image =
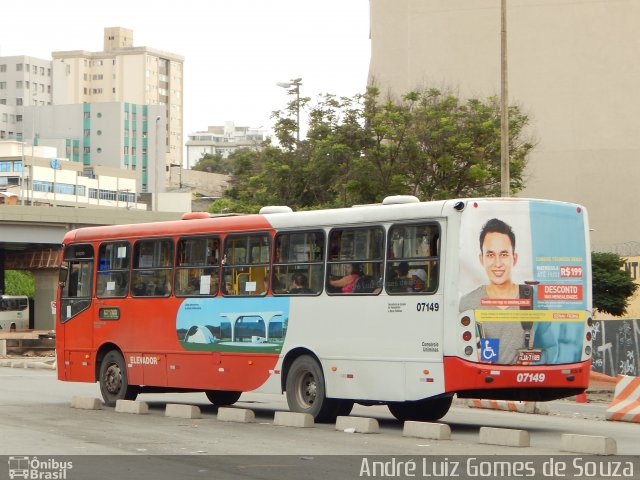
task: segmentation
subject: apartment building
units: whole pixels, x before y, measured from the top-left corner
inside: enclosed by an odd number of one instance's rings
[[[86,168],[80,163],[61,158],[54,147],[25,145],[18,141],[0,141],[0,192],[11,198],[13,204],[44,205],[85,208],[89,207],[122,208],[146,210],[147,204],[137,202],[138,194],[135,172],[99,166]]]
[[[184,58],[179,55],[147,47],[135,47],[133,39],[133,31],[125,28],[117,27],[104,28],[104,50],[100,52],[90,52],[82,50],[52,52],[54,85],[52,102],[57,105],[90,103],[92,104],[118,102],[140,105],[161,106],[163,110],[162,116],[166,117],[163,148],[165,171],[169,170],[169,165],[182,165],[183,125],[183,68]]]
[[[0,58],[0,105],[4,105],[17,107],[39,105],[50,105],[52,101],[52,61],[26,56],[9,56]]]
[[[187,150],[187,155],[186,168],[189,169],[193,166],[206,154],[212,155],[219,154],[224,158],[228,157],[234,151],[241,148],[246,148],[253,149],[257,151],[261,148],[262,143],[265,139],[265,131],[259,129],[242,126],[236,126],[234,122],[229,121],[220,126],[209,126],[206,131],[200,131],[189,134],[186,144]]]
[[[164,164],[155,160],[161,157],[165,143],[165,110],[163,105],[143,105],[124,102],[105,102],[101,103],[85,103],[31,107],[24,107],[21,132],[24,139],[35,139],[35,145],[55,147],[62,157],[78,164],[86,169],[93,167],[105,167],[129,171],[137,183],[136,191],[143,193],[165,191]]]
[[[519,196],[538,197],[583,203],[590,211],[592,247],[597,250],[610,250],[629,255],[640,255],[640,223],[632,221],[626,207],[635,203],[634,193],[640,180],[640,90],[637,86],[640,75],[640,43],[636,26],[640,23],[640,11],[636,2],[579,0],[508,0],[507,7],[509,99],[530,116],[529,134],[536,143],[526,173],[526,188]],[[450,88],[463,97],[500,95],[500,0],[370,0],[371,59],[369,77],[383,92],[399,95],[411,89],[427,86]]]

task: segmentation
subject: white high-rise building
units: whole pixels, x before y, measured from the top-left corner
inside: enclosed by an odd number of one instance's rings
[[[162,106],[166,117],[164,152],[165,171],[168,171],[170,165],[182,165],[183,125],[183,56],[146,47],[133,47],[133,31],[119,27],[104,28],[104,52],[89,52],[82,50],[53,52],[53,80],[55,87],[53,91],[53,103],[57,105],[89,103],[94,104],[106,102],[122,102],[139,105]],[[156,120],[150,119],[148,127],[152,128],[152,123]]]
[[[17,107],[37,105],[50,105],[52,101],[52,61],[26,56],[10,56],[8,57],[0,57],[0,105],[13,106]]]

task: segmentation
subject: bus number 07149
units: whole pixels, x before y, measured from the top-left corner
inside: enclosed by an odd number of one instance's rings
[[[420,312],[431,312],[429,311],[435,312],[439,311],[439,304],[437,303],[430,303],[420,302],[418,303],[417,304],[417,311]]]

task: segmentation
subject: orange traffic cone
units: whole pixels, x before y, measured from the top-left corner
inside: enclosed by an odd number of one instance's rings
[[[588,403],[587,395],[585,391],[584,393],[576,395],[576,403]]]

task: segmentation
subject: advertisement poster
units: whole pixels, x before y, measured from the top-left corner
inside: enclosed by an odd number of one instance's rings
[[[460,237],[460,312],[471,312],[476,320],[480,361],[498,364],[563,364],[581,361],[584,325],[591,302],[587,268],[588,253],[585,235],[585,211],[575,205],[541,201],[515,201],[495,200],[470,205],[463,214]]]

